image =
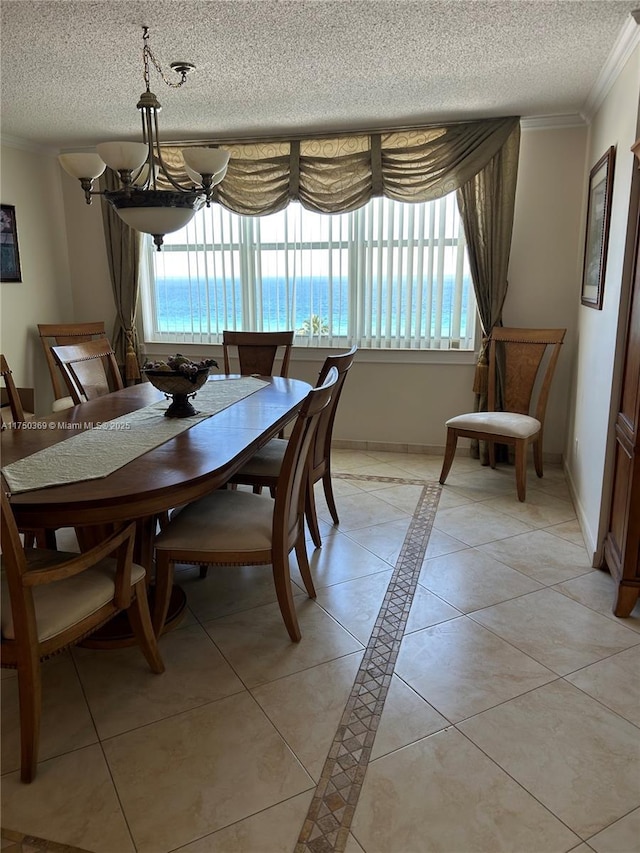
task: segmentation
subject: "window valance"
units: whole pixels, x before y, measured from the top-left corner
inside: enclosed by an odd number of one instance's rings
[[[220,147],[230,152],[230,161],[225,179],[216,189],[215,200],[228,209],[244,215],[263,215],[281,210],[295,198],[307,209],[325,213],[345,212],[361,207],[372,197],[381,195],[400,201],[422,202],[441,197],[462,187],[488,164],[519,125],[519,117],[502,118],[452,123],[407,130],[364,133],[323,138],[232,143],[220,143]],[[188,182],[180,149],[176,146],[163,146],[162,150],[166,165],[175,179]]]

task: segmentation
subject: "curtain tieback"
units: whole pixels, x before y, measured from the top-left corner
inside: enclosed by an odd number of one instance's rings
[[[140,380],[141,376],[137,357],[134,344],[134,333],[132,329],[125,329],[126,346],[125,359],[125,378],[127,382]]]
[[[487,349],[489,342],[489,337],[483,336],[479,355],[474,376],[473,391],[475,394],[486,395],[488,391],[488,370]]]

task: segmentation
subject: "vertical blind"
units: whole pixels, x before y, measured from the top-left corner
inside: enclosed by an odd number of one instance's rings
[[[153,252],[149,240],[145,308],[145,328],[150,339],[176,342],[219,343],[223,329],[270,330],[295,329],[297,346],[342,346],[354,344],[367,348],[473,349],[475,306],[464,237],[454,193],[433,201],[410,204],[377,197],[352,212],[330,215],[309,211],[295,201],[279,212],[265,216],[241,216],[215,204],[200,211],[184,230],[166,236],[162,253]]]

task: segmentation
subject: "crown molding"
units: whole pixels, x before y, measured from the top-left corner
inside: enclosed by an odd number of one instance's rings
[[[0,145],[25,151],[27,152],[51,156],[55,156],[59,153],[57,148],[50,147],[16,137],[0,134]]]
[[[585,117],[588,123],[590,123],[629,58],[640,42],[640,10],[636,10],[630,13],[615,43],[609,56],[587,98],[581,112]]]
[[[582,115],[578,113],[571,114],[543,115],[539,116],[523,117],[520,122],[522,130],[539,130],[558,129],[576,127],[586,127],[587,123]]]

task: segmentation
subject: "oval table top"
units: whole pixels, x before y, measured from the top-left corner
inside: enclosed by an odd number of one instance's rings
[[[78,527],[139,519],[160,513],[178,505],[191,501],[223,485],[255,452],[292,420],[311,387],[307,382],[277,377],[259,377],[269,384],[212,416],[200,421],[163,444],[145,453],[104,478],[19,493],[11,496],[11,504],[19,524],[25,527]],[[78,434],[77,426],[102,423],[163,400],[164,396],[147,381],[40,419],[47,422],[47,429],[32,428],[2,431],[1,444],[3,466]],[[212,376],[210,382],[230,377]],[[120,434],[126,441],[126,430]]]

